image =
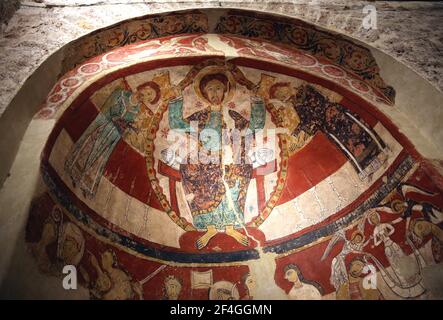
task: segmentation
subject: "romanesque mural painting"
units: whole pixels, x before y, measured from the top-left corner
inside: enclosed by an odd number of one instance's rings
[[[89,290],[91,299],[383,299],[433,298],[429,280],[443,259],[442,207],[441,178],[375,105],[383,101],[383,93],[357,76],[323,58],[285,47],[229,35],[195,35],[151,40],[117,49],[79,65],[56,84],[38,118],[59,117],[43,152],[41,170],[45,188],[33,201],[25,238],[41,272],[60,277],[63,265],[76,265],[80,284]]]

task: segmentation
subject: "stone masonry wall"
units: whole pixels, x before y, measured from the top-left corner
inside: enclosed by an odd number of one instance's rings
[[[395,57],[409,66],[442,91],[443,85],[443,36],[443,4],[434,2],[399,2],[338,0],[338,1],[315,0],[307,1],[296,0],[284,1],[279,0],[271,1],[256,0],[238,1],[233,0],[217,1],[196,1],[184,0],[180,1],[106,0],[23,0],[20,8],[0,33],[0,115],[2,113],[24,81],[49,55],[67,43],[89,32],[132,17],[172,10],[207,7],[235,7],[287,14],[354,37],[379,49]],[[362,26],[362,21],[365,16],[363,9],[367,4],[376,6],[377,12],[377,29],[365,30]],[[7,0],[9,4],[15,1]]]

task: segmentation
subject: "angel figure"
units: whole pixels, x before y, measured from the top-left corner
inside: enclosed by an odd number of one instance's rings
[[[389,148],[384,142],[374,129],[373,129],[357,114],[348,110],[345,106],[340,103],[332,101],[317,89],[311,85],[303,85],[298,88],[294,98],[292,98],[293,105],[300,118],[300,123],[294,134],[303,131],[310,135],[314,135],[318,132],[323,132],[349,159],[362,180],[367,178],[371,181],[373,173],[379,169],[381,165],[386,165],[388,156]]]
[[[149,149],[149,128],[153,116],[163,104],[166,104],[169,99],[174,95],[170,82],[170,76],[168,70],[154,75],[151,81],[145,82],[142,86],[150,87],[145,91],[151,95],[147,95],[144,101],[143,108],[144,112],[140,112],[133,122],[133,126],[136,130],[129,130],[125,132],[124,139],[133,147],[143,154],[147,153]]]
[[[258,86],[257,95],[261,96],[265,100],[267,108],[271,114],[274,122],[277,127],[283,129],[288,143],[290,154],[294,153],[303,147],[313,137],[302,131],[296,134],[295,133],[296,129],[300,123],[300,118],[297,112],[293,106],[292,101],[296,92],[295,88],[288,82],[278,82],[276,77],[265,74],[261,74],[261,79]]]
[[[443,214],[442,210],[433,204],[427,201],[418,201],[414,200],[414,194],[422,196],[433,197],[439,194],[428,191],[416,186],[406,183],[402,183],[397,188],[397,192],[401,195],[401,199],[396,199],[388,202],[374,209],[399,216],[391,222],[392,226],[405,220],[405,239],[413,248],[414,244],[409,240],[413,240],[416,244],[421,245],[426,238],[431,237],[432,252],[435,260],[438,264],[442,259],[443,253]],[[422,217],[413,218],[413,212],[419,212]]]
[[[397,188],[399,193],[402,197],[402,200],[395,200],[391,202],[391,208],[387,209],[389,213],[401,213],[400,219],[406,219],[406,229],[409,230],[409,223],[413,212],[417,211],[421,212],[424,220],[429,222],[441,228],[443,227],[443,213],[441,209],[430,203],[425,201],[421,201],[419,202],[412,199],[411,196],[413,193],[430,197],[436,196],[438,193],[433,193],[422,189],[416,186],[409,184],[403,183]]]
[[[379,169],[381,165],[386,165],[389,148],[372,128],[361,119],[359,115],[352,112],[338,102],[333,101],[313,85],[300,85],[296,87],[289,82],[274,82],[267,80],[268,84],[272,83],[269,89],[268,100],[268,106],[278,126],[287,129],[291,146],[291,152],[295,152],[306,144],[315,135],[320,132],[326,135],[332,143],[336,145],[350,161],[358,173],[361,179],[371,179],[374,172]]]
[[[331,266],[331,271],[330,282],[334,287],[337,293],[341,290],[342,286],[348,283],[348,274],[346,266],[345,261],[346,256],[351,253],[364,254],[363,249],[370,241],[372,237],[371,237],[364,243],[364,234],[359,230],[354,231],[351,236],[350,240],[347,239],[345,235],[345,231],[341,229],[334,234],[327,247],[321,259],[321,261],[325,260],[334,246],[339,242],[343,240],[344,241],[344,245],[340,253],[335,256],[332,261]]]
[[[134,92],[126,85],[116,88],[105,101],[98,114],[83,133],[79,140],[75,142],[67,157],[64,168],[73,183],[74,187],[78,186],[81,190],[84,196],[91,199],[95,196],[109,158],[119,141],[126,135],[128,131],[138,131],[134,126],[134,122],[143,111],[148,109],[147,105],[149,105],[158,101],[160,94],[159,86],[151,80],[138,86]]]
[[[406,242],[410,245],[413,250],[413,255],[408,256],[398,244],[391,239],[395,231],[394,225],[402,220],[397,219],[391,222],[381,222],[380,214],[374,209],[369,211],[368,220],[374,227],[373,235],[374,243],[374,247],[383,244],[386,258],[388,259],[392,272],[388,274],[386,271],[382,273],[383,278],[389,277],[387,283],[395,293],[402,297],[415,297],[421,295],[425,290],[421,274],[421,269],[424,265],[424,261],[420,254],[411,241],[406,237]],[[374,259],[377,265],[380,269],[384,269],[379,261]]]
[[[412,197],[413,193],[430,197],[438,196],[438,193],[431,192],[410,184],[401,184],[398,189],[399,192],[402,196],[403,200],[396,200],[392,201],[391,206],[394,212],[401,212],[401,215],[399,219],[406,219],[406,235],[410,237],[416,243],[420,245],[427,239],[431,238],[431,247],[434,260],[437,264],[443,261],[443,213],[442,209],[427,201],[415,201]],[[423,217],[411,220],[412,213],[416,211],[421,213]]]

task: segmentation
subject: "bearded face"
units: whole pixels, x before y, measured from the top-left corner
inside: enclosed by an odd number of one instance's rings
[[[206,84],[203,90],[205,95],[210,103],[215,105],[219,105],[222,103],[226,89],[225,85],[220,81],[216,79],[213,79]]]

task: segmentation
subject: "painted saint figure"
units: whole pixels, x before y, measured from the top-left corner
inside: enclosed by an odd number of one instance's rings
[[[380,137],[357,115],[345,109],[345,107],[338,103],[333,103],[313,87],[308,85],[302,86],[295,90],[290,83],[284,82],[277,82],[270,87],[270,98],[281,102],[285,105],[291,104],[293,109],[280,107],[278,112],[285,115],[286,119],[277,119],[282,125],[290,130],[289,134],[296,138],[299,146],[308,140],[309,136],[314,136],[318,131],[322,132],[335,144],[343,151],[357,171],[362,179],[369,177],[387,160],[386,150],[386,146]]]
[[[357,230],[352,233],[350,241],[347,239],[343,230],[340,230],[335,233],[333,237],[329,243],[321,259],[322,261],[328,256],[332,249],[339,241],[344,240],[345,244],[339,254],[334,257],[331,263],[331,271],[330,282],[334,287],[337,293],[341,290],[343,290],[343,286],[347,284],[349,280],[346,266],[345,259],[348,254],[352,253],[363,254],[363,249],[369,242],[372,239],[370,238],[364,243],[364,235],[361,231]]]
[[[246,152],[245,147],[245,137],[241,138],[240,148],[232,148],[231,161],[224,157],[226,148],[232,147],[232,138],[227,134],[222,134],[228,127],[227,123],[235,122],[235,128],[239,131],[249,130],[253,134],[258,130],[263,129],[265,122],[265,107],[263,101],[257,97],[251,97],[251,106],[250,119],[248,120],[234,110],[230,110],[225,106],[228,95],[232,98],[235,83],[230,74],[222,70],[214,73],[208,73],[195,83],[194,87],[197,94],[207,105],[205,109],[196,112],[187,118],[183,118],[183,96],[173,100],[169,103],[169,125],[171,129],[180,130],[190,134],[192,130],[191,122],[195,121],[198,125],[199,135],[197,144],[198,144],[199,161],[193,161],[189,156],[180,166],[180,172],[186,194],[193,218],[193,223],[196,228],[207,231],[196,243],[198,249],[205,247],[211,238],[219,231],[223,230],[230,236],[243,245],[248,245],[249,241],[247,237],[236,230],[244,225],[244,210],[246,194],[252,173],[252,165],[244,161]],[[209,161],[204,157],[210,157]]]
[[[394,234],[395,230],[392,223],[381,222],[380,216],[378,212],[374,210],[371,210],[368,217],[370,224],[374,226],[373,234],[374,246],[378,246],[383,243],[385,255],[389,262],[392,272],[386,275],[392,279],[386,279],[392,290],[399,295],[403,297],[415,297],[420,295],[425,291],[423,281],[421,275],[421,269],[424,264],[420,255],[414,246],[412,247],[413,251],[413,254],[408,256],[398,244],[390,238]],[[380,263],[375,261],[378,266],[380,267]],[[396,224],[401,220],[397,220]]]
[[[322,300],[321,288],[319,284],[314,281],[306,280],[303,276],[300,270],[297,266],[293,264],[288,264],[284,269],[284,274],[285,279],[294,284],[288,294],[289,299],[294,300]]]
[[[78,186],[82,191],[85,197],[93,198],[95,195],[106,165],[116,145],[128,130],[136,130],[133,125],[138,115],[142,112],[146,112],[146,104],[152,103],[159,100],[160,91],[159,86],[154,82],[150,81],[138,86],[135,93],[127,89],[118,88],[114,90],[105,102],[99,113],[75,144],[68,155],[65,164],[65,170],[71,179],[74,186]]]
[[[405,240],[408,242],[411,238],[417,245],[422,245],[423,241],[431,241],[432,254],[436,263],[443,261],[443,211],[431,202],[420,200],[415,200],[416,195],[425,196],[430,200],[438,194],[423,189],[411,184],[403,183],[396,188],[402,199],[395,199],[391,201],[383,206],[378,207],[381,211],[393,214],[400,214],[399,218],[392,221],[391,224],[395,224],[404,221],[406,222],[405,229]],[[417,218],[417,212],[419,215]]]
[[[341,290],[337,293],[336,298],[338,300],[383,300],[384,298],[380,291],[376,288],[369,286],[365,286],[364,281],[364,277],[367,276],[364,271],[365,271],[365,266],[367,266],[367,262],[363,258],[359,257],[355,257],[349,264],[349,271],[348,275],[349,279],[348,283],[343,286]]]
[[[176,277],[172,275],[169,276],[164,279],[164,289],[163,287],[164,295],[164,299],[167,300],[178,300],[182,289],[182,284],[181,280]]]
[[[304,131],[297,132],[296,130],[300,123],[300,118],[293,105],[292,101],[295,94],[295,91],[289,83],[285,82],[278,82],[273,85],[269,84],[268,94],[269,98],[267,105],[272,115],[277,126],[286,130],[286,138],[288,141],[288,147],[291,155],[302,148],[308,141],[312,137]],[[262,76],[262,82],[266,83],[267,81],[274,82],[275,78],[271,78],[267,75]]]

